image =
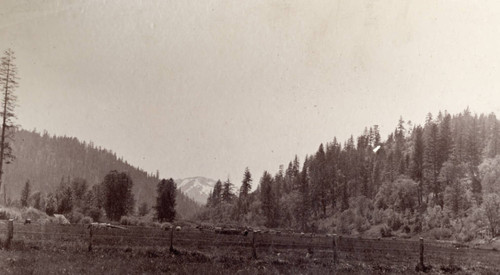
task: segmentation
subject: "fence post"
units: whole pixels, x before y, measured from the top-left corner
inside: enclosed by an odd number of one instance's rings
[[[7,225],[7,230],[8,230],[7,234],[6,243],[5,245],[6,249],[9,249],[11,244],[11,242],[13,238],[13,219],[9,219]]]
[[[336,266],[338,261],[337,246],[337,234],[333,234],[332,244],[333,254],[333,258],[334,266]]]
[[[170,252],[173,252],[174,250],[173,246],[174,230],[174,225],[171,226],[170,242],[170,249],[169,247]]]
[[[416,271],[426,271],[426,268],[424,264],[424,239],[421,237],[420,236],[419,243],[420,249],[419,258],[419,262],[416,267]]]
[[[424,240],[421,236],[420,238],[420,263],[421,267],[424,267]]]
[[[256,233],[257,232],[253,231],[252,236],[252,256],[255,260],[257,257],[256,250],[255,241],[255,237]]]
[[[91,224],[89,227],[89,232],[88,247],[88,251],[91,252],[92,250],[92,243],[93,231],[93,227]]]

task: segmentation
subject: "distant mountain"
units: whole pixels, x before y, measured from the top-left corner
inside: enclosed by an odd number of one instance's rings
[[[176,179],[177,188],[183,192],[187,196],[197,202],[201,204],[206,204],[209,193],[213,190],[214,185],[215,187],[216,180],[211,179],[203,177],[189,177],[191,178],[180,179]]]
[[[32,192],[41,191],[46,194],[54,190],[63,177],[84,178],[90,186],[101,183],[106,174],[113,170],[128,173],[133,181],[133,191],[137,206],[146,201],[150,207],[155,206],[156,192],[156,186],[160,179],[156,176],[148,173],[139,168],[134,167],[121,158],[117,157],[115,153],[101,147],[97,147],[92,143],[81,142],[77,138],[71,137],[50,136],[45,132],[41,134],[35,131],[18,130],[14,135],[15,140],[12,145],[14,154],[16,158],[11,164],[5,165],[5,172],[0,192],[3,194],[5,188],[7,196],[13,200],[19,199],[24,182],[30,180]],[[180,192],[178,192],[176,209],[180,216],[186,218],[191,216],[200,210],[200,205]]]

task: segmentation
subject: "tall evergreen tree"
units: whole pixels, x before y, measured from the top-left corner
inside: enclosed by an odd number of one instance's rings
[[[466,152],[467,158],[467,162],[469,169],[469,173],[472,183],[472,191],[478,203],[481,203],[482,194],[481,196],[482,188],[481,183],[478,166],[479,166],[481,158],[481,146],[478,137],[478,133],[477,116],[475,116],[471,121],[467,135],[467,138],[466,142],[467,146]]]
[[[154,207],[156,211],[156,215],[157,219],[161,222],[168,221],[166,222],[171,222],[175,219],[176,213],[175,207],[176,205],[176,191],[177,187],[173,179],[171,178],[167,180],[163,179],[158,183],[157,187],[157,191],[156,206]]]
[[[62,177],[61,181],[56,190],[56,192],[55,196],[57,208],[56,212],[62,214],[71,212],[73,209],[73,201],[72,196],[73,198],[72,190],[70,184],[70,179],[71,178],[67,177],[68,178]]]
[[[25,185],[22,191],[20,200],[22,208],[23,207],[28,207],[29,205],[28,201],[29,201],[31,191],[30,180],[26,181]]]
[[[222,183],[219,179],[214,186],[213,192],[212,193],[211,206],[214,207],[218,206],[222,201]]]
[[[260,182],[260,190],[261,206],[263,214],[266,219],[266,225],[269,227],[273,227],[276,225],[275,214],[275,195],[273,191],[273,180],[271,175],[266,171],[262,175]]]
[[[429,188],[429,191],[433,193],[433,199],[435,203],[443,207],[442,189],[438,180],[440,169],[439,163],[438,140],[438,127],[434,122],[430,122],[426,127],[426,132],[424,148],[424,177],[426,181]]]
[[[123,216],[128,214],[132,212],[134,207],[134,200],[132,190],[133,183],[130,177],[127,173],[123,172],[119,173],[118,171],[114,170],[106,175],[102,184],[103,191],[105,199],[104,203],[104,207],[107,216],[110,220],[117,221]]]
[[[248,167],[246,167],[243,178],[241,187],[240,188],[239,198],[246,198],[250,192],[252,187],[252,177]]]
[[[423,190],[424,190],[423,186],[424,176],[424,154],[425,150],[424,147],[423,130],[420,125],[413,130],[414,136],[414,145],[412,157],[412,179],[418,183],[418,200],[419,206],[422,202]]]
[[[13,140],[13,136],[15,127],[13,120],[15,117],[14,109],[16,105],[17,97],[14,93],[15,90],[18,86],[18,73],[16,64],[14,63],[16,59],[14,53],[10,48],[4,52],[4,56],[0,60],[0,77],[1,105],[2,103],[0,114],[2,121],[0,140],[0,189],[2,182],[2,176],[4,172],[3,164],[9,164],[14,158],[12,151],[11,143]]]
[[[438,141],[439,162],[438,164],[440,167],[449,159],[452,152],[453,146],[452,134],[451,129],[451,115],[446,112],[440,125]]]
[[[224,183],[223,185],[222,192],[222,201],[226,203],[230,203],[232,202],[234,198],[233,189],[233,185],[228,178]]]
[[[250,203],[249,196],[252,186],[252,177],[248,167],[246,167],[243,178],[238,199],[239,214],[244,215],[248,213]]]
[[[489,125],[490,128],[489,139],[487,143],[487,147],[485,148],[486,152],[485,151],[486,156],[490,158],[494,158],[496,155],[500,153],[500,129],[498,121],[495,115],[493,113],[488,116]]]

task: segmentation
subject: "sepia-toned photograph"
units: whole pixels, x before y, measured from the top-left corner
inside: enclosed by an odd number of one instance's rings
[[[500,1],[390,0],[239,0],[180,1],[171,0],[0,0],[0,274],[453,274],[500,274],[500,119],[500,29]]]

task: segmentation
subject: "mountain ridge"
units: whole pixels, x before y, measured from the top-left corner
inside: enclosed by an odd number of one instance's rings
[[[49,135],[46,131],[42,134],[34,130],[30,131],[19,129],[14,132],[13,153],[16,158],[11,164],[5,165],[5,173],[2,179],[2,194],[6,189],[6,195],[12,200],[18,200],[25,182],[29,180],[32,188],[32,192],[41,191],[46,194],[54,190],[61,181],[63,177],[82,178],[86,180],[91,187],[103,181],[105,175],[113,170],[128,173],[133,182],[133,192],[136,203],[136,207],[145,201],[150,208],[156,204],[156,186],[160,179],[156,176],[130,164],[121,157],[117,157],[116,153],[101,147],[97,147],[91,142],[81,141],[74,137]],[[182,192],[178,192],[176,208],[181,217],[190,217],[200,210],[199,204],[185,196]]]

